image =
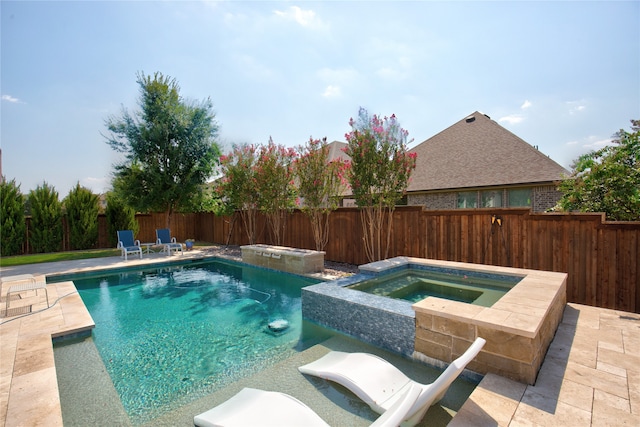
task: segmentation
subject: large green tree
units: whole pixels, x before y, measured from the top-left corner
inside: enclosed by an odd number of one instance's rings
[[[107,138],[108,144],[115,150],[125,154],[125,161],[115,166],[113,188],[126,203],[138,211],[166,212],[166,227],[170,226],[171,217],[174,212],[189,207],[193,198],[200,198],[206,181],[212,176],[220,152],[216,140],[218,128],[210,99],[198,102],[184,100],[180,95],[180,89],[175,79],[156,72],[152,77],[139,73],[137,82],[140,87],[139,111],[131,114],[124,108],[120,117],[111,117],[105,122],[110,134]]]
[[[72,250],[90,249],[96,246],[98,238],[98,227],[99,197],[88,189],[77,184],[69,193],[63,201],[65,215],[69,232],[69,243]]]
[[[60,251],[62,246],[62,205],[58,198],[58,194],[54,187],[50,186],[45,182],[34,190],[29,192],[29,200],[31,208],[30,236],[29,240],[31,245],[32,251],[36,253],[53,252]]]
[[[558,204],[559,210],[570,211],[595,212],[604,212],[609,220],[628,221],[635,221],[640,220],[640,120],[631,120],[631,133],[622,129],[614,135],[613,144],[581,156],[573,163],[571,175],[560,183],[559,188],[563,195]]]
[[[21,252],[25,236],[26,226],[24,208],[24,197],[20,191],[20,187],[15,180],[7,181],[4,177],[0,177],[0,233],[1,237],[0,244],[1,255],[6,256],[15,255]]]

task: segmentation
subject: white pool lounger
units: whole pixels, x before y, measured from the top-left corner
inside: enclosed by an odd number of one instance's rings
[[[394,405],[407,388],[416,386],[420,388],[421,393],[417,400],[407,414],[403,425],[410,426],[417,424],[423,417],[429,407],[438,402],[444,395],[453,381],[460,375],[468,363],[475,358],[486,342],[483,338],[477,338],[464,354],[450,364],[447,368],[433,383],[426,385],[413,381],[393,365],[378,356],[366,353],[349,353],[334,351],[309,364],[299,367],[300,372],[336,382],[350,390],[378,413],[383,413]]]
[[[278,392],[266,391],[250,388],[245,388],[223,403],[205,412],[194,417],[194,424],[199,427],[328,427],[327,423],[305,404],[292,396]],[[371,426],[376,427],[395,427],[399,425],[415,402],[421,390],[418,386],[408,389],[397,403],[377,419]]]

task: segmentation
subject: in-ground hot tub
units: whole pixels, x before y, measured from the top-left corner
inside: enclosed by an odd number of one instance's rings
[[[430,296],[442,298],[481,306],[490,307],[515,286],[524,276],[517,276],[492,274],[456,269],[445,269],[438,267],[421,266],[420,268],[406,268],[394,273],[383,274],[353,285],[349,288],[382,296],[405,300],[411,302],[418,302]]]
[[[437,365],[448,364],[464,352],[478,335],[488,341],[482,351],[468,366],[469,370],[482,374],[491,372],[532,385],[562,316],[566,302],[566,273],[561,273],[403,257],[398,257],[361,266],[359,275],[307,287],[302,289],[302,308],[304,317],[325,326],[341,331],[378,346]],[[369,280],[396,274],[407,270],[432,270],[466,275],[507,276],[517,280],[513,287],[488,307],[431,295],[417,303],[359,291],[350,287]]]

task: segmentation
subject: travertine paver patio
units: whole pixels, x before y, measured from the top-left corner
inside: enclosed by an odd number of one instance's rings
[[[22,317],[15,316],[2,318],[0,328],[0,416],[6,426],[62,426],[62,419],[53,352],[52,336],[92,328],[94,324],[72,282],[67,282],[48,286],[49,300],[54,301],[64,295],[68,295],[47,310],[44,295],[38,297],[30,295],[12,305],[14,312],[19,314],[22,307],[30,307],[36,313]]]
[[[573,304],[567,304],[561,324],[549,349],[535,385],[529,386],[491,374],[487,374],[449,425],[456,426],[536,426],[562,425],[575,426],[640,425],[640,315]],[[0,418],[5,426],[62,426],[62,420],[51,337],[91,327],[94,323],[71,282],[47,285],[52,308],[24,317],[4,317],[0,319]],[[1,275],[30,273],[41,274],[87,270],[106,266],[110,268],[167,261],[156,256],[124,264],[117,259],[103,259],[29,266],[0,270]],[[43,295],[35,296],[32,291],[22,300],[10,303],[15,309],[32,304],[33,313],[47,306]],[[186,256],[203,256],[196,251]],[[2,296],[7,292],[3,285]]]
[[[534,386],[527,386],[492,374],[486,375],[450,424],[450,426],[550,426],[554,425],[573,426],[640,426],[640,315],[567,303],[562,321],[548,351]]]

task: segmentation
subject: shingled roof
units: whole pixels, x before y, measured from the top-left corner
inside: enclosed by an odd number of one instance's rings
[[[417,153],[417,164],[408,188],[408,192],[524,184],[547,183],[559,180],[568,172],[560,165],[517,136],[501,126],[484,114],[477,111],[423,142],[409,151]]]
[[[334,141],[326,145],[329,147],[328,160],[331,161],[339,159],[343,161],[347,160],[347,161],[351,159],[343,150],[347,147],[347,143],[338,141]]]

